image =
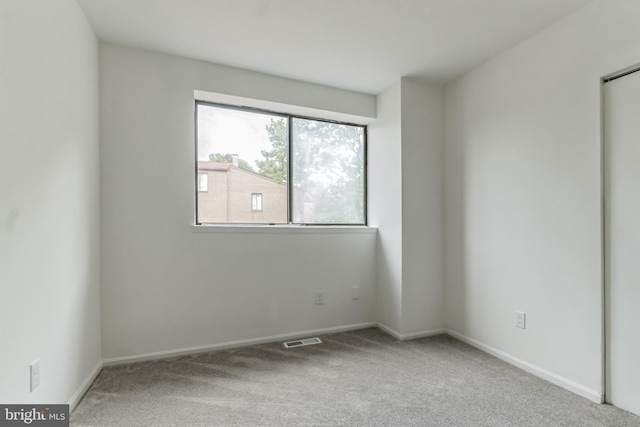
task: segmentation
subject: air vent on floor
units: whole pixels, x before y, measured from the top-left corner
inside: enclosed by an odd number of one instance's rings
[[[322,342],[319,338],[315,337],[314,338],[310,338],[306,339],[298,340],[287,342],[284,343],[285,348],[291,348],[310,345],[319,344],[323,343]]]

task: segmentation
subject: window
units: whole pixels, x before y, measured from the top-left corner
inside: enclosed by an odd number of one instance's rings
[[[203,192],[209,191],[208,190],[208,174],[206,173],[198,173],[198,191]]]
[[[197,173],[208,175],[208,190],[202,191],[199,178],[196,202],[197,224],[212,223],[323,224],[366,225],[366,126],[328,121],[254,109],[196,101],[196,131]],[[251,198],[250,208],[246,202]]]
[[[262,211],[262,193],[252,193],[251,198],[252,207],[252,211]]]

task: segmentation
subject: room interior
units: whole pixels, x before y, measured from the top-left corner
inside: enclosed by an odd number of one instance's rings
[[[0,403],[68,403],[74,408],[104,366],[375,326],[401,341],[445,333],[591,401],[605,401],[601,78],[640,63],[640,3],[632,0],[533,0],[515,5],[509,0],[464,1],[418,0],[401,3],[351,0],[322,8],[315,2],[264,1],[232,2],[121,0],[3,0],[0,4],[0,141],[0,316],[2,347],[0,354]],[[194,101],[201,92],[218,100],[297,108],[326,117],[345,117],[368,126],[368,227],[199,227],[194,225]],[[40,386],[31,392],[28,365],[40,362]],[[514,327],[515,311],[526,312],[526,329]],[[324,290],[326,303],[314,305],[314,291]],[[283,8],[305,22],[291,23]],[[359,299],[352,299],[352,287],[359,287]],[[184,35],[185,18],[194,32]],[[191,36],[204,39],[195,46]]]

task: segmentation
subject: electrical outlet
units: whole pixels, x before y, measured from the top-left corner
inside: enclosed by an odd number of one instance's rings
[[[352,287],[352,299],[354,300],[358,300],[360,297],[360,288],[358,287]]]
[[[36,359],[30,366],[30,391],[32,392],[39,386],[40,382],[40,364],[39,359]]]
[[[316,291],[315,294],[315,304],[318,305],[324,304],[324,292],[322,291]]]
[[[515,326],[518,328],[525,329],[526,313],[524,312],[516,311],[515,314]]]

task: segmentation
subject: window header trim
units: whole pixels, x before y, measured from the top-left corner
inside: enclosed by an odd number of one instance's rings
[[[293,115],[303,118],[309,118],[317,120],[325,120],[331,122],[359,125],[369,125],[377,118],[374,116],[364,116],[327,110],[319,108],[315,108],[257,99],[200,90],[194,90],[194,100],[199,101],[245,109],[250,109],[277,114],[284,114]]]

